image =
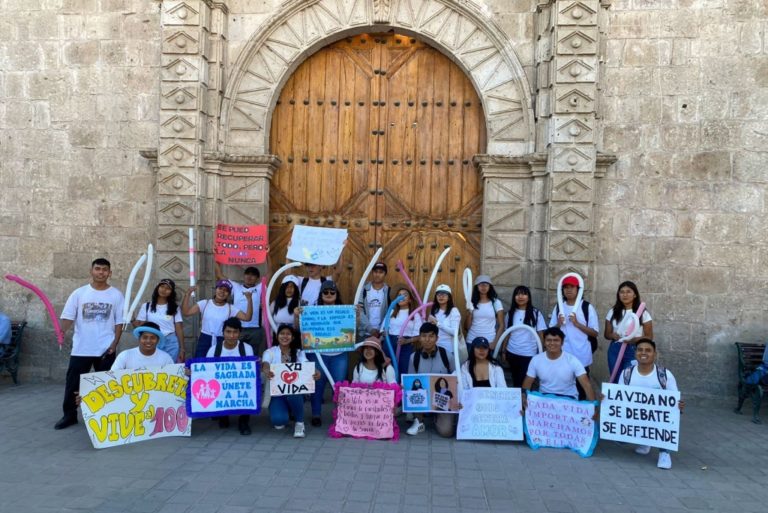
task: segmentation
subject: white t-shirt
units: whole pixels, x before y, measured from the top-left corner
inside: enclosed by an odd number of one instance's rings
[[[507,347],[507,352],[522,356],[535,356],[538,352],[538,343],[532,339],[530,333],[526,330],[514,330],[509,336]],[[546,325],[543,314],[539,310],[534,310],[536,317],[536,322],[535,331],[540,332],[546,330]],[[512,319],[512,326],[524,324],[525,314],[525,310],[515,309]]]
[[[157,348],[152,356],[147,356],[143,355],[138,347],[120,352],[117,356],[111,370],[137,369],[136,370],[175,364],[169,354]]]
[[[579,360],[571,354],[563,351],[560,357],[554,360],[549,359],[545,352],[538,354],[532,358],[527,371],[527,376],[534,378],[539,378],[540,384],[540,392],[569,396],[575,398],[579,397],[576,385],[576,378],[582,375],[586,374],[586,370]]]
[[[638,367],[636,365],[632,370],[629,385],[653,389],[662,389],[661,385],[658,379],[657,370],[656,366],[654,364],[652,371],[647,375],[643,376],[639,371]],[[666,370],[666,375],[667,379],[666,390],[671,391],[678,391],[676,380],[673,375],[669,370]],[[623,384],[623,382],[620,378],[619,384]]]
[[[72,356],[100,356],[105,353],[115,338],[115,326],[123,323],[122,313],[124,298],[122,293],[116,288],[111,286],[104,290],[96,290],[89,284],[75,290],[69,297],[62,312],[61,318],[74,321],[74,328]]]
[[[260,327],[260,305],[261,285],[259,282],[253,287],[248,288],[238,282],[230,280],[233,286],[232,294],[234,306],[239,310],[243,312],[247,312],[248,306],[247,300],[243,294],[243,292],[252,292],[253,313],[251,321],[242,321],[242,328],[255,328]]]
[[[313,306],[318,304],[318,300],[320,293],[322,282],[321,278],[313,279],[309,278],[304,288],[301,292],[301,304],[306,305]],[[305,278],[299,278],[298,288],[301,288],[301,284],[303,283]],[[331,279],[329,276],[326,281]]]
[[[232,305],[228,303],[220,306],[215,304],[212,300],[202,300],[197,303],[201,313],[201,332],[213,336],[223,336],[223,324],[228,318],[236,316],[240,311]]]
[[[586,334],[574,326],[569,317],[574,310],[572,305],[564,304],[564,311],[560,313],[565,316],[566,322],[561,328],[565,335],[563,351],[571,353],[579,359],[583,366],[590,366],[593,360],[592,357],[591,345]],[[590,328],[599,332],[599,318],[597,313],[591,303],[588,305],[589,320],[584,320],[583,310],[580,304],[575,311],[577,320],[581,324],[587,325]],[[557,305],[553,309],[549,325],[550,327],[557,326],[558,321],[557,310]]]
[[[231,349],[226,348],[226,346],[222,345],[222,351],[220,356],[221,358],[232,357],[240,357],[240,353],[239,346],[243,342],[238,341],[238,345]],[[244,344],[245,356],[254,356],[253,347],[249,344]],[[215,356],[216,344],[214,343],[209,349],[206,355],[207,358],[214,358]]]
[[[401,309],[396,316],[391,317],[388,330],[388,334],[395,337],[399,335],[401,329],[410,314],[409,310]],[[417,313],[409,322],[404,332],[403,336],[409,338],[419,336],[419,330],[423,322],[421,314]],[[383,321],[381,328],[383,331]]]
[[[496,333],[496,315],[499,311],[503,311],[503,307],[502,302],[498,300],[491,301],[484,303],[478,303],[477,308],[472,311],[472,323],[468,331],[466,339],[470,344],[474,338],[481,336],[493,343]]]
[[[443,348],[450,353],[453,353],[453,339],[455,331],[460,328],[461,319],[461,315],[458,308],[454,307],[447,316],[445,314],[443,310],[438,310],[434,316],[438,322],[437,326],[439,330],[437,345]]]
[[[281,351],[279,346],[275,345],[264,352],[262,356],[262,361],[271,364],[278,364],[283,363],[282,358]],[[297,350],[297,363],[303,363],[308,361],[305,354],[303,350]]]
[[[619,324],[612,320],[613,314],[613,308],[611,308],[606,316],[605,320],[611,322],[614,332],[616,332]],[[652,320],[650,313],[646,310],[644,310],[642,316],[640,320],[642,325]],[[633,311],[630,309],[625,309],[623,316]]]
[[[360,364],[355,366],[353,373],[353,382],[371,384],[377,381],[378,371],[375,369],[371,370],[366,368],[364,365]],[[397,383],[397,382],[393,366],[389,365],[384,370],[382,374],[383,381],[384,383],[393,384]]]
[[[384,285],[383,287],[377,291],[372,285],[371,288],[365,292],[365,311],[367,314],[369,322],[369,326],[375,327],[381,325],[382,309],[382,305],[386,302],[385,289]]]
[[[282,324],[294,325],[294,314],[290,313],[287,304],[286,306],[278,310],[277,313],[273,314],[273,318],[275,322],[278,327]],[[273,301],[270,306],[270,311],[274,313],[274,307],[275,303]]]
[[[144,321],[153,322],[157,324],[164,335],[175,334],[175,323],[182,323],[181,307],[177,307],[176,316],[171,316],[167,314],[168,304],[160,304],[156,305],[156,310],[152,313],[150,301],[140,307],[136,319],[138,321]]]

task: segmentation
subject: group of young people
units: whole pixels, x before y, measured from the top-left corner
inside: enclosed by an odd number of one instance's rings
[[[258,268],[250,267],[244,270],[242,283],[229,279],[216,264],[216,287],[212,298],[193,301],[196,287],[188,287],[179,306],[174,280],[162,279],[153,290],[151,300],[139,307],[134,319],[122,319],[123,293],[108,284],[112,265],[101,257],[91,263],[91,282],[71,293],[62,313],[62,327],[66,333],[74,324],[73,347],[66,379],[63,415],[54,428],[61,429],[77,423],[77,392],[81,373],[121,368],[140,368],[184,361],[187,357],[184,344],[183,317],[200,315],[200,332],[193,355],[199,357],[260,356],[265,379],[272,378],[271,364],[321,360],[333,381],[399,383],[399,374],[459,374],[461,389],[477,387],[507,387],[504,361],[510,372],[510,385],[530,392],[536,382],[541,392],[577,399],[597,400],[588,376],[599,333],[598,313],[585,299],[578,304],[580,280],[569,276],[562,281],[562,308],[555,305],[548,322],[541,311],[533,306],[530,288],[520,285],[513,290],[510,311],[506,312],[489,276],[481,275],[475,279],[464,316],[456,305],[452,289],[446,284],[437,285],[431,306],[419,314],[412,289],[404,284],[387,285],[387,264],[375,263],[357,306],[356,353],[304,353],[298,329],[303,306],[344,304],[336,282],[322,275],[322,267],[305,263],[306,276],[285,275],[269,310],[278,327],[273,347],[267,348],[260,314],[261,283]],[[664,384],[658,378],[652,320],[634,283],[627,281],[618,286],[616,301],[605,318],[604,336],[610,343],[608,350],[609,369],[619,369],[615,381],[623,378],[625,384],[677,390],[673,375],[666,370]],[[294,437],[305,437],[304,395],[272,397],[268,408],[272,426],[282,430],[294,419]],[[316,387],[310,398],[312,426],[322,426],[322,407],[329,376],[319,370],[315,373]],[[456,414],[433,414],[436,431],[445,437],[454,437]],[[132,322],[139,346],[116,355],[123,325]],[[632,337],[623,336],[618,330],[629,313],[637,316],[642,328]],[[414,436],[426,430],[426,418],[416,414],[406,432]],[[538,340],[524,330],[515,330],[502,340],[506,328],[524,324],[537,333]],[[247,415],[237,419],[241,435],[251,434]],[[458,331],[468,342],[454,355],[454,336]],[[658,467],[671,468],[669,453],[661,451]],[[221,428],[229,426],[228,418],[219,418]],[[640,447],[637,452],[647,454],[650,448]],[[498,348],[501,362],[492,356]]]

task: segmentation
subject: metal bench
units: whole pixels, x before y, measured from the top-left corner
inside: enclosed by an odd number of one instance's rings
[[[734,411],[741,414],[741,409],[747,397],[751,397],[753,408],[753,413],[752,422],[760,424],[761,422],[758,415],[763,395],[768,389],[768,385],[754,385],[746,383],[746,378],[762,363],[762,359],[765,349],[765,344],[747,343],[739,343],[735,343],[738,354],[738,404]]]
[[[18,363],[21,344],[23,331],[27,323],[25,322],[12,322],[12,329],[11,342],[7,345],[0,345],[0,372],[8,369],[15,384],[18,384]]]

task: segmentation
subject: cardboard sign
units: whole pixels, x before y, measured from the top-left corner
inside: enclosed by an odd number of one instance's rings
[[[140,370],[121,370],[84,374],[80,378],[81,409],[88,434],[96,449],[171,436],[191,436],[191,421],[188,417],[185,403],[187,387],[187,380],[182,363]]]
[[[329,352],[354,351],[356,323],[356,310],[354,305],[331,305],[327,306],[304,306],[300,315],[300,327],[302,346],[305,351],[322,353]]]
[[[541,447],[568,448],[573,450],[583,457],[590,457],[598,441],[597,429],[593,419],[596,403],[571,399],[549,395],[543,395],[537,392],[528,392],[527,397],[528,407],[525,412],[525,435],[529,446],[535,450]]]
[[[255,225],[241,226],[218,224],[216,228],[214,248],[215,261],[221,264],[247,266],[259,264],[265,262],[268,249],[268,227],[264,225]]]
[[[261,407],[261,389],[259,363],[257,357],[249,356],[247,357],[207,358],[190,359],[186,363],[191,371],[187,396],[187,412],[191,418],[218,416],[234,414],[259,414]]]
[[[357,438],[378,439],[399,439],[399,429],[395,419],[393,409],[400,401],[402,394],[398,385],[377,382],[372,384],[337,382],[335,386],[334,400],[337,404],[334,413],[334,421],[329,430],[329,435],[336,438],[346,435]]]
[[[346,229],[314,227],[299,225],[294,225],[291,241],[285,258],[295,261],[320,265],[334,265],[338,260],[346,242],[348,234]]]
[[[292,395],[312,393],[315,391],[315,381],[313,377],[315,370],[315,366],[314,362],[304,362],[300,363],[270,364],[270,370],[274,373],[274,377],[270,381],[270,396]]]
[[[402,374],[401,381],[404,396],[403,403],[403,411],[407,413],[431,412],[448,413],[459,413],[457,379],[456,375],[442,374]]]
[[[650,446],[677,452],[679,443],[680,417],[679,402],[681,394],[677,391],[672,391],[603,383],[601,392],[605,397],[601,404],[600,425],[600,438]]]
[[[459,417],[457,429],[457,440],[523,440],[523,426],[521,396],[521,388],[473,388],[462,392],[462,408],[459,413]]]

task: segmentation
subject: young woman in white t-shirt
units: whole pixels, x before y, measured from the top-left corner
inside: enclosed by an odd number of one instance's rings
[[[416,306],[409,289],[405,285],[400,285],[392,289],[396,291],[394,297],[405,297],[394,308],[389,319],[388,332],[384,335],[389,337],[389,341],[393,348],[400,346],[400,354],[398,360],[398,367],[401,373],[406,373],[410,357],[414,350],[414,345],[419,339],[419,328],[423,322],[420,314],[415,314],[408,324],[403,332],[403,336],[399,337],[403,325]],[[385,319],[380,328],[383,334],[386,321]]]
[[[611,342],[607,351],[608,367],[609,373],[613,371],[619,354],[622,343],[618,342],[622,337],[618,330],[625,316],[631,312],[637,314],[642,304],[636,284],[631,281],[625,281],[620,284],[617,290],[615,304],[608,313],[605,320],[605,338]],[[630,367],[635,357],[636,342],[643,338],[653,339],[653,330],[651,314],[644,308],[639,320],[642,327],[642,334],[629,339],[619,368],[614,382],[616,382],[623,369]]]
[[[505,359],[510,368],[512,376],[512,387],[517,388],[521,387],[531,360],[538,352],[538,345],[528,330],[516,330],[511,332],[509,336],[504,342],[501,353],[503,359]],[[532,305],[530,289],[526,286],[520,285],[514,289],[512,296],[512,303],[514,307],[510,309],[506,319],[506,328],[517,325],[525,324],[533,328],[537,332],[543,348],[543,332],[547,329],[545,317],[539,310]]]
[[[148,321],[157,324],[164,336],[157,348],[169,354],[174,362],[183,362],[185,358],[183,327],[183,321],[180,308],[177,303],[176,286],[174,281],[170,279],[164,279],[154,288],[151,301],[146,303],[139,308],[135,319],[132,323],[136,328]]]
[[[360,362],[355,367],[353,371],[353,382],[370,384],[377,382],[396,384],[397,380],[393,366],[387,363],[378,338],[370,337],[363,341],[359,349],[361,356]]]
[[[281,324],[277,331],[277,344],[266,350],[263,355],[262,370],[270,380],[274,378],[274,374],[270,365],[289,363],[303,363],[308,361],[304,353],[301,349],[301,343],[299,333],[291,324]],[[275,429],[282,429],[288,424],[290,412],[296,420],[294,431],[294,437],[301,438],[305,437],[304,414],[304,394],[275,396],[270,398],[269,411],[270,420]],[[314,375],[315,380],[319,379],[320,374],[317,370]]]
[[[471,298],[472,307],[465,318],[465,326],[467,330],[467,344],[469,352],[471,341],[478,337],[482,337],[488,340],[492,349],[496,346],[498,339],[504,330],[504,313],[503,306],[497,295],[490,278],[488,275],[481,275],[476,278],[472,291]]]
[[[451,356],[454,350],[453,343],[454,333],[461,328],[461,315],[458,309],[454,305],[451,288],[446,284],[441,284],[437,286],[432,305],[427,321],[438,327],[438,334],[437,347],[443,347]]]
[[[279,326],[285,324],[295,326],[295,318],[294,313],[296,308],[300,303],[300,298],[296,281],[296,277],[289,275],[284,277],[275,300],[270,306],[275,324]]]

